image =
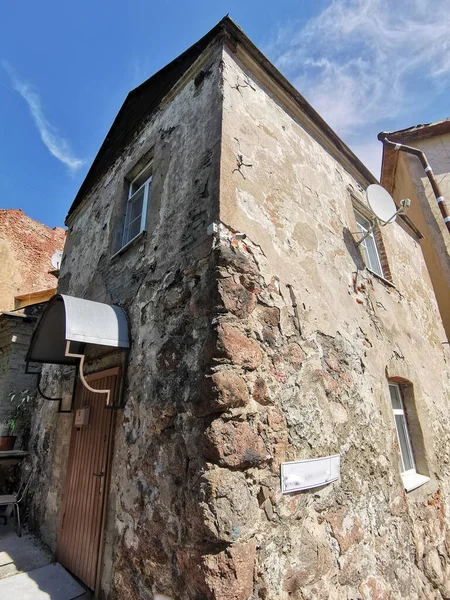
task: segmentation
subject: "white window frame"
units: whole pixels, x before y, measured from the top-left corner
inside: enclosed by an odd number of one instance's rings
[[[373,229],[360,244],[363,256],[367,269],[384,279],[385,278],[382,264],[380,259],[377,242],[375,237]],[[363,214],[356,208],[354,206],[354,211],[358,232],[363,237],[373,225],[373,222]],[[374,251],[375,249],[376,264],[372,264],[371,255],[369,252],[368,247],[369,239],[373,245]],[[359,218],[364,220],[369,224],[369,228],[365,227],[359,220]]]
[[[407,420],[404,408],[403,400],[399,384],[393,382],[389,382],[389,392],[391,404],[394,416],[394,420],[401,462],[401,475],[406,491],[411,491],[428,482],[430,478],[417,473],[413,450],[411,442]],[[403,420],[406,440],[413,468],[405,470],[405,457],[404,457],[399,433],[395,416],[401,416]],[[391,395],[391,389],[395,389],[397,400],[401,407],[402,408],[394,408]]]
[[[151,168],[152,170],[152,163],[149,163],[142,169],[139,172],[129,184],[127,205],[126,210],[125,220],[122,238],[122,249],[135,240],[142,232],[146,230],[148,206],[152,179]],[[131,213],[133,201],[144,187],[144,192],[140,225],[139,231],[132,239],[126,239],[127,231],[130,225],[129,220]],[[146,170],[150,171],[149,177],[133,192],[133,186],[138,179],[142,177],[142,175]]]

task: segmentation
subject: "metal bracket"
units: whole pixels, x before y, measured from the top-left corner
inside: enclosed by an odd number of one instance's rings
[[[69,410],[62,410],[62,403],[63,397],[50,397],[43,393],[40,386],[41,381],[42,373],[41,371],[30,371],[29,366],[29,361],[26,362],[25,373],[32,375],[37,375],[37,379],[36,386],[38,392],[41,397],[48,401],[59,402],[58,413],[72,413],[73,395],[72,396],[72,402]]]
[[[356,242],[357,247],[373,232],[377,225],[383,227],[391,223],[395,220],[398,215],[403,215],[409,207],[412,202],[408,199],[404,199],[401,201],[401,205],[388,221],[384,222],[376,217],[373,219],[373,223],[369,230]]]
[[[360,239],[356,242],[356,246],[359,246],[375,229],[375,224],[373,224]]]
[[[61,402],[63,398],[59,397],[54,398],[46,396],[42,391],[40,387],[40,385],[42,373],[41,371],[30,371],[29,368],[29,362],[27,361],[26,363],[25,374],[35,375],[39,376],[38,377],[36,385],[38,393],[46,400],[51,401],[57,401]]]

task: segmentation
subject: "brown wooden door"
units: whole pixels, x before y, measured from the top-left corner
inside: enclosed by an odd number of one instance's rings
[[[60,526],[57,544],[57,559],[90,588],[95,590],[99,575],[99,568],[102,550],[102,541],[106,501],[109,484],[110,466],[112,450],[112,440],[115,410],[106,409],[106,395],[90,392],[78,381],[74,406],[75,410],[86,406],[90,407],[88,424],[79,427],[75,427],[75,414],[72,428]],[[111,389],[112,401],[117,388],[118,369],[111,369],[85,377],[90,386],[96,389]]]

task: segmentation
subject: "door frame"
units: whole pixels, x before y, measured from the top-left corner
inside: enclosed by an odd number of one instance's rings
[[[105,491],[104,491],[102,507],[98,554],[94,593],[97,597],[100,592],[101,584],[102,564],[105,546],[104,538],[106,526],[106,521],[110,488],[114,442],[116,423],[116,417],[117,411],[113,408],[121,389],[120,371],[120,367],[115,367],[100,372],[102,377],[110,375],[116,375],[116,383],[114,391],[114,396],[111,400],[111,407],[105,407],[104,410],[111,410],[112,414],[109,433],[106,460]],[[86,378],[88,382],[93,381],[99,377],[94,377],[98,373],[94,373],[92,379]]]
[[[91,373],[85,377],[87,382],[91,383],[98,379],[110,376],[116,376],[116,380],[114,388],[114,394],[112,398],[111,407],[104,407],[103,410],[111,410],[111,418],[108,433],[108,440],[105,463],[104,491],[101,506],[100,531],[97,552],[97,563],[95,577],[94,593],[96,598],[100,592],[101,583],[102,565],[105,544],[104,539],[106,524],[111,477],[113,453],[116,422],[116,410],[114,406],[115,401],[121,392],[122,384],[120,367],[112,367]],[[74,427],[74,423],[76,412],[76,397],[80,389],[83,390],[84,386],[80,384],[80,379],[77,375],[74,391],[74,402],[72,403],[73,415],[69,445],[69,452]],[[63,488],[65,491],[67,478],[75,456],[71,455],[67,466],[64,478]],[[60,523],[57,540],[56,549],[58,548],[58,540],[60,533],[62,523]],[[63,511],[65,499],[63,496],[61,507],[61,512]]]

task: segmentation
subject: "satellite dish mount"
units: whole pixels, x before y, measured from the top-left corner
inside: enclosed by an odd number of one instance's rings
[[[373,231],[377,225],[381,226],[385,226],[395,221],[398,215],[404,214],[412,202],[408,198],[401,200],[399,209],[392,198],[385,188],[377,184],[373,184],[368,186],[366,193],[367,200],[370,208],[375,216],[373,223],[369,230],[357,241],[357,245],[361,244]]]

